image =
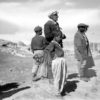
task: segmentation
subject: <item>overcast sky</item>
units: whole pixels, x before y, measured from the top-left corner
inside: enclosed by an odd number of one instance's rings
[[[90,41],[100,42],[100,34],[99,36],[100,30],[100,0],[0,0],[0,38],[1,38],[14,41],[23,41],[26,43],[30,43],[31,39],[34,35],[34,34],[33,30],[36,25],[39,25],[43,27],[43,26],[48,19],[48,14],[56,10],[59,12],[59,23],[62,28],[62,31],[66,34],[67,38],[67,40],[71,40],[72,42],[74,34],[77,30],[77,24],[80,23],[85,23],[89,25],[90,26],[88,31],[87,34],[88,37]]]

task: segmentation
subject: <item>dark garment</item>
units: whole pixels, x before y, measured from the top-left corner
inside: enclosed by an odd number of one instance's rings
[[[53,21],[49,20],[44,26],[44,31],[45,37],[48,42],[51,42],[53,40],[54,36],[54,34],[57,34],[56,27],[56,23]]]
[[[36,50],[41,50],[45,49],[46,45],[46,41],[44,37],[39,35],[36,35],[36,36],[32,38],[31,44],[31,48],[34,54],[35,49]]]
[[[48,42],[48,44],[52,41],[55,35],[60,35],[61,39],[60,43],[58,43],[62,46],[60,47],[63,47],[62,39],[65,39],[67,37],[62,33],[61,28],[60,28],[58,23],[51,20],[49,20],[44,26],[44,31],[45,37]]]
[[[65,39],[66,39],[66,38],[65,34],[63,34],[60,27],[58,23],[56,23],[56,25],[58,33],[57,33],[60,37],[61,39],[59,43],[61,46],[62,48],[63,46],[63,41],[61,40]]]

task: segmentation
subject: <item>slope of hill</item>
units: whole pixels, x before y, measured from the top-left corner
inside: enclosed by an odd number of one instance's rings
[[[21,42],[16,43],[9,41],[0,39],[0,51],[3,52],[9,53],[16,56],[26,57],[27,56],[31,56],[32,54],[33,53],[29,50],[29,46],[25,45],[24,43],[20,41]]]
[[[69,55],[66,56],[68,75],[67,80],[65,87],[65,89],[66,95],[62,97],[56,97],[54,93],[52,83],[51,85],[48,81],[48,79],[40,80],[36,82],[33,82],[31,81],[32,77],[31,71],[33,64],[32,60],[32,55],[24,57],[14,55],[10,52],[5,52],[9,50],[9,49],[13,50],[18,50],[18,51],[19,53],[19,50],[23,51],[22,46],[18,49],[18,47],[16,47],[14,48],[13,46],[3,45],[3,48],[1,45],[0,54],[0,89],[1,87],[0,94],[0,100],[63,100],[99,100],[100,96],[100,67],[99,69],[100,63],[100,56],[98,59],[94,59],[95,61],[95,66],[91,69],[87,71],[87,73],[91,78],[89,82],[85,82],[80,80],[77,76],[77,66],[76,61],[74,57]],[[17,83],[20,85],[17,87],[17,84],[14,86],[18,88],[13,88],[12,89],[13,85],[11,88],[3,88],[7,83],[9,87],[9,83],[10,84],[12,85],[13,83]],[[32,87],[25,90],[21,89],[24,87]],[[28,55],[31,53],[27,53]],[[5,51],[2,51],[3,50]]]
[[[96,70],[92,70],[91,68],[91,75],[92,73],[91,80],[89,82],[85,82],[78,79],[77,76],[77,69],[75,59],[71,57],[67,57],[66,60],[67,60],[68,74],[67,82],[65,86],[66,95],[62,96],[64,97],[56,96],[55,96],[52,84],[51,85],[47,79],[36,81],[38,82],[34,82],[31,84],[30,82],[30,88],[26,90],[21,91],[7,98],[3,99],[4,100],[99,100],[100,96],[100,69],[99,67],[100,63],[100,59],[96,60],[95,59],[96,66],[93,68]],[[26,77],[29,77],[27,74]],[[28,83],[27,86],[29,85]]]

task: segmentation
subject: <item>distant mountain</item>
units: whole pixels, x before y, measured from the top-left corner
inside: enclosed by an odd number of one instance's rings
[[[0,46],[6,46],[4,47],[9,46],[15,46],[13,47],[17,46],[17,43],[12,42],[7,40],[0,39]]]
[[[19,46],[27,46],[24,42],[20,41],[17,43]]]
[[[31,50],[30,52],[29,46],[26,45],[22,42],[21,41],[17,43],[5,40],[1,39],[0,40],[0,51],[3,52],[9,53],[13,55],[22,56],[23,57],[32,55]]]

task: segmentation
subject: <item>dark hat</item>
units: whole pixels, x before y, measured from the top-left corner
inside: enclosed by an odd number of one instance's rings
[[[55,16],[53,15],[58,16],[58,11],[55,11],[51,13],[47,16],[50,18],[52,18],[52,16]]]
[[[80,23],[80,25],[79,23],[77,27],[79,28],[83,27],[84,28],[88,28],[90,26],[83,23]]]
[[[42,27],[38,26],[37,25],[34,29],[35,32],[41,31],[42,29]]]

